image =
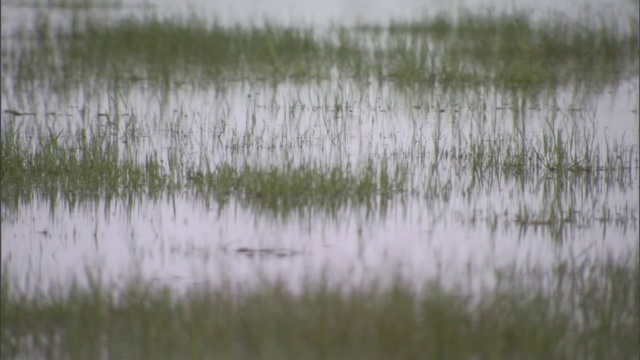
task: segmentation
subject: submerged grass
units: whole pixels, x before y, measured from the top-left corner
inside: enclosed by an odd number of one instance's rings
[[[308,27],[285,27],[267,23],[262,26],[225,26],[195,18],[183,20],[150,18],[118,20],[111,24],[77,15],[66,29],[54,29],[45,15],[34,24],[36,39],[30,39],[23,30],[16,37],[30,40],[14,46],[3,47],[3,68],[11,69],[13,86],[24,88],[33,81],[46,79],[61,91],[77,82],[83,83],[116,78],[132,82],[147,81],[163,88],[184,84],[202,85],[240,79],[263,79],[278,82],[291,78],[307,81],[328,78],[333,68],[343,75],[361,80],[393,81],[401,87],[418,83],[495,85],[512,87],[553,88],[571,83],[587,83],[600,87],[637,74],[639,46],[637,27],[638,20],[632,16],[627,21],[631,31],[609,23],[591,24],[588,19],[573,21],[558,17],[535,23],[525,14],[516,12],[503,14],[462,12],[455,18],[443,14],[413,22],[391,22],[388,26],[362,25],[353,28],[335,27],[327,32],[320,32]]]
[[[166,288],[158,288],[133,277],[120,290],[108,289],[99,276],[88,272],[88,285],[72,284],[31,295],[15,285],[7,272],[3,272],[1,296],[1,325],[2,357],[21,358],[79,359],[100,357],[151,359],[257,358],[268,359],[346,358],[353,359],[469,359],[540,358],[569,359],[636,358],[640,353],[636,335],[640,327],[640,270],[637,257],[624,259],[609,259],[599,262],[575,259],[558,264],[551,273],[507,268],[496,272],[497,283],[476,294],[463,286],[445,286],[437,281],[426,282],[420,291],[398,276],[389,287],[376,282],[364,287],[346,288],[325,282],[305,282],[299,291],[293,292],[281,282],[265,282],[255,288],[245,288],[227,281],[220,287],[209,286],[193,288],[182,295]]]
[[[405,192],[407,184],[407,168],[396,167],[395,172],[390,174],[386,166],[370,162],[360,170],[351,170],[351,165],[329,167],[321,165],[304,164],[296,167],[290,165],[267,168],[247,166],[236,168],[224,162],[213,171],[190,173],[187,177],[199,193],[236,194],[251,202],[261,203],[264,207],[273,209],[315,206],[320,207],[328,205],[339,207],[349,203],[354,204],[372,202],[379,196],[389,198]]]
[[[170,190],[169,178],[155,156],[149,156],[144,164],[139,164],[130,159],[121,159],[118,146],[107,136],[90,137],[82,130],[70,142],[63,139],[60,133],[56,134],[50,131],[33,139],[33,143],[23,141],[14,128],[8,126],[3,128],[1,150],[3,203],[13,203],[21,199],[23,201],[30,199],[35,190],[48,194],[63,194],[64,197],[82,200],[99,199],[133,193],[144,194],[148,196]]]
[[[0,201],[8,212],[17,211],[21,206],[45,200],[53,209],[58,202],[70,209],[100,204],[108,207],[114,201],[121,202],[131,212],[137,203],[183,196],[206,208],[221,211],[231,202],[264,216],[273,216],[287,222],[306,212],[335,219],[346,210],[366,211],[368,215],[383,214],[394,204],[405,206],[407,199],[430,209],[435,204],[450,205],[451,196],[471,200],[496,188],[509,189],[511,205],[488,209],[486,223],[493,227],[499,222],[506,227],[513,227],[523,238],[529,230],[540,230],[559,243],[599,224],[604,230],[608,225],[625,232],[637,228],[638,205],[628,201],[613,205],[601,194],[613,191],[625,194],[636,188],[638,174],[637,147],[630,145],[608,146],[603,159],[597,143],[573,140],[571,147],[557,144],[544,150],[544,135],[523,142],[519,137],[499,136],[492,140],[478,135],[460,146],[447,146],[425,153],[419,147],[411,151],[380,157],[373,153],[355,162],[291,161],[276,161],[271,165],[257,163],[253,160],[239,158],[234,144],[227,149],[229,155],[210,162],[207,155],[184,157],[179,149],[170,149],[165,156],[153,152],[137,160],[131,150],[124,150],[119,137],[84,129],[71,136],[42,131],[31,137],[19,133],[7,123],[0,139],[1,170],[0,175]],[[476,224],[476,209],[458,219],[464,224]],[[528,193],[542,200],[539,204],[528,202]],[[594,152],[591,157],[583,158],[585,145]],[[575,161],[551,161],[580,157]],[[550,160],[540,159],[538,154],[545,154]]]
[[[407,184],[407,167],[397,166],[391,170],[385,163],[369,161],[364,166],[311,164],[306,163],[296,166],[289,164],[285,166],[238,165],[224,161],[218,164],[182,162],[175,153],[169,152],[167,165],[156,155],[147,155],[142,163],[137,161],[130,155],[123,154],[118,138],[108,134],[83,129],[68,137],[41,130],[27,140],[13,127],[8,124],[3,130],[0,144],[1,164],[2,203],[16,208],[19,203],[29,202],[34,193],[59,194],[66,200],[83,202],[108,198],[126,198],[132,195],[139,197],[153,198],[188,189],[198,196],[213,197],[223,203],[230,195],[275,212],[310,206],[335,208],[347,204],[369,204],[378,197],[389,198],[405,191]]]
[[[195,18],[180,20],[162,20],[154,18],[138,19],[125,19],[112,26],[78,15],[72,19],[69,30],[54,30],[46,17],[40,17],[35,26],[36,31],[35,46],[26,46],[3,58],[6,62],[8,57],[17,58],[20,66],[35,67],[23,76],[18,76],[16,82],[20,84],[32,76],[46,70],[48,81],[61,89],[68,87],[70,83],[103,80],[138,82],[143,80],[163,88],[186,83],[199,84],[244,79],[248,76],[273,79],[291,77],[315,77],[321,72],[326,73],[331,64],[325,60],[322,42],[315,38],[313,30],[309,28],[287,28],[267,23],[262,27],[224,27],[214,22],[210,24]],[[35,69],[42,66],[50,69]],[[19,38],[27,36],[20,33]]]
[[[40,17],[32,34],[25,31],[17,44],[2,46],[3,96],[29,114],[6,108],[0,141],[0,201],[10,211],[40,194],[72,203],[138,196],[146,199],[186,192],[198,199],[213,199],[222,207],[230,198],[263,211],[286,215],[301,209],[371,206],[407,196],[445,204],[454,191],[465,197],[506,187],[520,203],[507,221],[523,229],[544,226],[560,238],[567,227],[589,225],[596,221],[624,226],[637,218],[637,208],[611,209],[603,202],[601,211],[580,212],[600,200],[592,194],[638,187],[638,147],[619,140],[595,143],[595,134],[563,129],[551,122],[536,136],[525,131],[524,115],[514,115],[514,131],[485,133],[486,125],[470,126],[468,136],[457,134],[446,140],[439,123],[431,136],[416,131],[427,112],[417,114],[410,146],[391,140],[385,145],[399,149],[375,149],[354,163],[294,162],[278,162],[277,137],[264,147],[267,137],[254,132],[257,120],[255,112],[247,116],[248,129],[226,130],[227,116],[202,132],[200,154],[182,153],[177,142],[194,140],[179,132],[192,122],[165,124],[174,138],[161,154],[154,150],[142,155],[135,129],[111,118],[81,119],[103,125],[78,127],[72,132],[49,127],[20,122],[34,131],[16,127],[15,119],[32,114],[20,94],[61,93],[70,90],[92,93],[103,80],[113,89],[132,88],[133,83],[148,82],[163,89],[186,83],[201,85],[231,80],[266,79],[278,82],[292,78],[304,81],[329,77],[332,72],[362,80],[391,81],[413,92],[415,84],[523,88],[616,84],[620,79],[638,74],[638,33],[621,31],[609,24],[594,25],[551,19],[535,24],[524,14],[461,14],[456,18],[442,15],[413,22],[393,22],[387,26],[337,27],[324,34],[305,27],[289,28],[273,25],[227,27],[198,20],[127,19],[110,24],[76,16],[67,30],[54,29],[46,16]],[[559,264],[552,275],[514,269],[497,272],[498,284],[470,297],[471,289],[452,289],[438,282],[426,284],[421,292],[399,277],[391,288],[377,284],[347,289],[325,283],[306,283],[296,294],[279,281],[253,289],[238,288],[229,283],[221,288],[195,288],[183,295],[132,278],[121,291],[112,291],[94,274],[88,274],[88,287],[77,283],[34,295],[17,287],[6,271],[2,273],[0,346],[3,358],[245,358],[438,358],[442,359],[565,358],[637,358],[640,354],[636,338],[640,325],[640,269],[636,258]],[[368,137],[348,131],[348,120],[366,121],[352,116],[351,98],[336,96],[333,105],[316,104],[323,114],[318,133],[290,125],[303,153],[319,143],[339,148],[351,136]],[[523,202],[527,193],[542,197],[542,209]],[[288,116],[304,110],[305,103],[294,101]],[[254,162],[267,152],[274,166]],[[485,118],[485,103],[471,117]],[[384,99],[387,111],[395,106],[394,100]],[[394,136],[383,128],[379,136]],[[446,111],[437,104],[435,113]]]
[[[551,17],[535,23],[529,14],[518,12],[506,14],[462,12],[454,16],[442,14],[419,21],[405,22],[392,21],[386,30],[390,37],[389,44],[397,44],[389,54],[397,57],[391,61],[396,64],[395,76],[402,81],[412,82],[418,79],[438,79],[445,82],[454,81],[485,82],[490,79],[497,83],[510,86],[537,85],[547,85],[554,86],[571,82],[576,83],[588,79],[598,82],[611,78],[637,72],[638,50],[637,17],[630,16],[628,20],[629,29],[624,29],[627,23],[619,24],[591,23],[586,19],[572,21],[558,17]],[[376,27],[362,26],[365,31]]]
[[[0,180],[2,204],[16,210],[21,203],[30,203],[36,195],[73,204],[112,199],[157,199],[167,195],[186,192],[194,197],[223,206],[231,199],[264,212],[286,216],[300,209],[323,209],[332,214],[344,207],[376,208],[398,199],[416,198],[428,201],[448,201],[453,190],[469,198],[497,186],[526,186],[527,191],[542,193],[545,200],[543,209],[535,209],[524,203],[511,220],[522,226],[545,225],[561,234],[565,225],[591,224],[604,215],[582,208],[598,198],[595,194],[613,189],[625,192],[636,183],[638,170],[638,149],[635,145],[615,142],[600,145],[589,132],[571,133],[567,136],[549,124],[542,135],[495,134],[490,137],[472,127],[468,135],[456,143],[440,143],[438,132],[424,138],[414,138],[412,148],[383,155],[371,153],[353,162],[340,160],[332,162],[302,160],[294,164],[288,157],[288,151],[277,152],[271,147],[259,147],[262,137],[251,137],[252,129],[247,129],[247,134],[233,132],[233,139],[240,138],[255,152],[266,151],[273,159],[271,166],[246,158],[245,151],[233,141],[221,143],[194,156],[192,151],[173,146],[164,153],[151,149],[142,154],[134,125],[117,133],[110,124],[80,127],[73,131],[54,132],[49,128],[35,126],[26,132],[24,122],[16,122],[17,115],[6,115],[0,140],[1,169]],[[618,218],[604,217],[604,222],[626,225],[633,219],[635,209],[631,209]],[[208,160],[213,153],[218,153],[215,161]],[[581,193],[581,200],[575,201],[576,193]],[[604,214],[613,210],[604,206]],[[578,221],[574,218],[582,210]]]

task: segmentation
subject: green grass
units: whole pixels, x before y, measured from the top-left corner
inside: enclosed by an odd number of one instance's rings
[[[553,227],[571,223],[572,216],[593,198],[594,191],[602,188],[626,191],[634,186],[638,170],[638,147],[618,141],[601,144],[595,141],[595,134],[571,132],[567,135],[548,124],[541,135],[498,133],[490,136],[473,128],[457,142],[441,142],[438,128],[430,137],[415,140],[412,148],[383,155],[369,152],[354,162],[340,161],[332,163],[316,160],[290,161],[287,151],[273,153],[271,165],[257,163],[253,160],[238,158],[234,139],[241,139],[244,145],[256,149],[263,138],[252,135],[253,129],[235,133],[230,142],[223,141],[213,149],[201,149],[201,154],[193,157],[192,151],[173,146],[164,152],[142,148],[134,126],[113,134],[115,124],[95,125],[57,132],[37,125],[28,131],[16,126],[15,115],[6,115],[0,141],[2,203],[16,210],[21,203],[30,203],[34,196],[57,199],[74,204],[105,199],[156,198],[186,191],[195,198],[210,199],[223,206],[232,198],[257,210],[285,216],[303,208],[323,209],[332,213],[341,208],[356,207],[376,208],[388,202],[407,198],[448,201],[453,190],[472,197],[504,183],[527,184],[528,188],[541,190],[545,198],[546,208],[515,212],[515,221],[522,226],[545,224]],[[626,211],[618,223],[626,225],[634,213]],[[593,194],[578,202],[573,198],[576,193]],[[598,215],[590,211],[591,217],[582,222],[592,223]],[[208,160],[213,152],[219,153],[215,161]]]
[[[285,27],[274,24],[228,27],[195,19],[124,19],[109,24],[77,13],[65,31],[52,26],[47,14],[37,17],[32,34],[24,28],[2,44],[2,88],[4,109],[0,139],[0,203],[8,213],[44,197],[53,209],[60,200],[73,211],[77,204],[121,200],[127,204],[177,195],[223,207],[231,200],[260,214],[286,217],[306,210],[319,217],[318,208],[337,218],[341,209],[383,209],[393,202],[428,208],[463,202],[462,222],[476,226],[476,199],[491,195],[506,199],[508,208],[480,213],[494,230],[499,220],[523,233],[543,227],[551,239],[575,238],[569,232],[598,224],[637,229],[638,205],[607,200],[608,191],[623,195],[638,190],[638,145],[619,137],[597,142],[595,115],[567,114],[556,122],[556,95],[571,86],[577,98],[638,75],[638,33],[621,31],[613,24],[591,24],[552,17],[535,24],[526,14],[459,13],[385,25],[336,26],[326,32],[304,26]],[[19,288],[6,270],[1,274],[1,358],[154,358],[239,358],[550,359],[639,358],[637,335],[640,324],[640,270],[637,258],[562,262],[551,273],[514,266],[495,272],[499,283],[469,297],[473,289],[432,281],[420,290],[398,276],[390,288],[381,281],[355,288],[308,281],[298,293],[290,291],[283,280],[247,290],[228,281],[221,287],[192,288],[185,294],[153,286],[134,276],[116,290],[88,271],[88,286],[81,281],[33,293]],[[202,109],[183,109],[175,116],[130,104],[139,84],[164,93],[163,103],[171,90],[185,85],[215,87],[226,107],[220,114],[199,115]],[[273,95],[282,81],[293,91],[283,99],[255,100],[246,106],[245,128],[225,92],[236,79],[255,92],[255,80],[272,82]],[[355,161],[324,159],[316,147],[349,156],[346,144],[356,137],[364,151]],[[50,96],[61,103],[60,113],[82,106],[81,117],[59,127],[62,115],[49,117]],[[528,100],[543,103],[545,124],[531,132]],[[414,123],[410,143],[405,143],[389,123],[405,119]],[[107,88],[108,109],[92,118],[93,96]],[[512,128],[499,122],[507,120],[489,100],[506,102],[513,116]],[[370,101],[370,86],[348,90],[378,80],[384,98]],[[324,88],[334,69],[338,75],[337,87]],[[634,15],[626,22],[637,27]],[[318,90],[301,93],[304,86]]]
[[[147,81],[157,86],[173,86],[177,84],[205,82],[205,83],[244,79],[250,76],[273,79],[290,77],[312,77],[329,68],[330,62],[318,61],[325,56],[322,44],[315,39],[313,30],[308,28],[286,28],[266,23],[263,27],[244,27],[238,26],[226,28],[216,23],[208,24],[198,19],[173,20],[145,19],[126,19],[113,26],[107,26],[94,19],[81,20],[79,14],[72,22],[70,31],[54,30],[45,16],[35,25],[38,35],[35,48],[13,50],[21,66],[36,67],[52,67],[47,69],[34,69],[23,76],[18,75],[17,83],[29,82],[29,77],[47,77],[58,86],[68,86],[61,83],[93,81],[97,79],[121,82],[132,82]],[[41,72],[47,70],[47,75]]]
[[[386,31],[390,36],[381,53],[380,61],[389,61],[393,69],[391,75],[401,81],[412,83],[418,80],[438,80],[442,82],[488,82],[511,86],[543,85],[553,87],[560,84],[580,82],[587,79],[599,81],[636,72],[638,56],[638,34],[632,30],[627,33],[619,29],[618,24],[590,24],[584,19],[573,21],[560,17],[550,17],[537,23],[533,22],[528,14],[521,12],[496,14],[491,12],[477,13],[462,11],[454,16],[441,14],[418,21],[403,22],[393,21],[386,28],[378,26],[361,26],[362,30]],[[631,29],[637,28],[638,18],[631,15],[627,20]]]
[[[84,131],[80,131],[70,140],[62,138],[62,133],[57,134],[41,129],[33,141],[24,141],[15,127],[3,127],[1,149],[3,193],[2,202],[6,204],[29,201],[35,192],[47,194],[61,194],[64,198],[82,202],[116,196],[118,197],[133,193],[144,194],[152,197],[159,192],[170,190],[169,177],[160,166],[157,157],[148,156],[145,162],[141,164],[135,162],[130,158],[121,159],[117,140],[103,135],[91,137]]]
[[[638,74],[639,41],[637,32],[618,29],[628,23],[631,28],[637,27],[638,19],[632,16],[619,26],[607,23],[591,24],[585,19],[575,21],[555,16],[534,24],[526,14],[516,12],[497,14],[489,12],[472,13],[462,11],[455,18],[442,14],[410,22],[392,21],[388,26],[363,24],[352,28],[336,26],[327,32],[320,32],[305,26],[285,27],[269,23],[263,25],[227,27],[200,19],[122,19],[110,25],[94,18],[75,15],[68,30],[54,28],[45,14],[35,20],[36,37],[15,46],[3,46],[2,65],[8,69],[16,90],[27,88],[35,81],[44,81],[58,91],[73,88],[74,84],[101,81],[117,81],[134,84],[143,80],[163,89],[186,84],[201,86],[233,80],[264,80],[279,82],[289,79],[304,81],[328,79],[330,70],[335,67],[343,77],[366,81],[372,77],[384,82],[391,81],[402,87],[417,84],[455,86],[529,87],[533,90],[579,84],[600,88]],[[13,36],[19,39],[28,37],[23,29]]]
[[[398,276],[389,287],[376,282],[361,288],[306,281],[300,290],[292,293],[283,282],[265,282],[255,288],[244,288],[229,281],[218,287],[212,286],[196,287],[180,295],[167,288],[153,287],[134,276],[118,290],[106,287],[99,276],[88,272],[88,285],[67,284],[34,295],[18,289],[5,270],[2,283],[1,324],[2,357],[22,358],[40,355],[48,358],[82,359],[99,357],[102,353],[114,358],[161,359],[187,358],[336,359],[467,359],[471,358],[492,359],[569,359],[636,358],[640,353],[637,341],[640,315],[640,271],[637,258],[632,255],[625,259],[573,260],[557,264],[551,273],[508,267],[496,272],[497,283],[473,295],[465,286],[446,286],[436,280],[427,282],[420,291]]]

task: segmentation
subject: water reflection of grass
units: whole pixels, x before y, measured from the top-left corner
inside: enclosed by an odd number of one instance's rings
[[[92,192],[125,190],[162,192],[172,188],[181,188],[189,185],[205,193],[240,193],[250,197],[266,199],[279,198],[335,198],[352,195],[359,197],[388,196],[409,191],[421,194],[428,192],[432,178],[424,177],[417,181],[412,174],[438,173],[440,167],[470,174],[473,180],[466,192],[477,186],[483,188],[490,179],[503,177],[523,180],[532,176],[541,181],[552,178],[557,182],[600,184],[603,180],[609,186],[619,185],[623,188],[637,170],[637,149],[633,144],[607,143],[603,152],[591,135],[584,138],[571,134],[564,138],[561,131],[545,130],[541,136],[530,135],[524,140],[522,135],[505,133],[489,137],[481,132],[475,135],[472,129],[469,135],[457,144],[440,145],[432,140],[436,135],[415,141],[417,145],[406,151],[394,153],[394,157],[369,154],[355,164],[348,162],[335,165],[304,163],[295,166],[288,162],[270,166],[244,163],[240,165],[225,160],[213,163],[208,160],[207,154],[201,154],[200,161],[186,160],[178,154],[179,148],[169,149],[167,164],[161,163],[157,155],[148,154],[142,162],[135,159],[139,146],[133,126],[118,136],[99,126],[56,133],[41,127],[25,136],[12,121],[5,121],[2,136],[2,186],[6,189],[53,187],[49,190],[86,189]],[[259,152],[261,147],[256,145],[261,139],[253,139],[249,128],[246,135],[236,133],[223,150],[233,154],[241,147],[255,148]],[[235,143],[240,138],[246,143]]]
[[[419,293],[414,286],[398,278],[389,286],[378,283],[367,287],[343,289],[325,282],[315,283],[307,282],[298,293],[292,293],[282,282],[266,283],[251,289],[243,289],[229,283],[220,287],[197,287],[182,295],[165,288],[158,288],[134,278],[117,290],[107,287],[95,273],[89,273],[88,286],[78,285],[60,287],[36,294],[28,294],[14,285],[8,273],[3,271],[1,298],[1,324],[2,358],[38,357],[80,359],[101,357],[148,359],[253,358],[273,359],[294,358],[404,359],[427,358],[465,359],[473,358],[494,359],[514,358],[525,359],[553,358],[570,359],[629,359],[638,357],[637,332],[640,327],[640,273],[637,257],[599,261],[575,259],[557,264],[551,273],[507,268],[496,272],[497,283],[478,293],[464,285],[455,287],[432,280]]]
[[[94,199],[135,192],[145,194],[170,190],[167,184],[167,177],[156,158],[150,155],[142,165],[129,159],[121,159],[117,145],[108,137],[97,136],[89,138],[81,131],[69,141],[62,140],[61,133],[56,134],[42,129],[41,136],[31,142],[25,142],[14,128],[6,127],[2,135],[2,179],[5,185],[3,189],[9,197],[3,197],[3,201],[29,201],[35,189],[50,194],[65,194],[81,199]]]
[[[441,15],[415,22],[394,22],[387,26],[335,27],[327,33],[304,27],[265,26],[227,27],[195,20],[130,19],[110,25],[77,16],[66,31],[54,29],[46,16],[38,18],[35,32],[19,34],[2,45],[3,95],[11,108],[2,113],[0,200],[6,212],[45,197],[55,210],[57,200],[73,211],[78,203],[111,202],[115,198],[131,205],[165,196],[188,195],[195,202],[214,202],[221,208],[231,199],[262,214],[274,214],[283,217],[309,210],[316,217],[320,209],[336,217],[340,209],[379,207],[411,199],[418,207],[447,203],[453,195],[466,201],[490,193],[497,197],[504,188],[512,192],[513,206],[507,214],[486,213],[486,222],[494,229],[499,220],[520,230],[545,228],[553,239],[566,237],[567,230],[599,223],[636,227],[637,206],[613,206],[597,194],[638,189],[638,146],[617,139],[596,142],[593,120],[574,117],[548,123],[532,134],[525,111],[531,94],[546,88],[552,99],[530,97],[555,109],[555,94],[560,84],[596,93],[626,76],[637,76],[638,32],[619,32],[611,23],[600,26],[550,19],[535,24],[525,14],[461,14],[457,20]],[[501,283],[473,300],[434,284],[418,296],[415,288],[401,281],[394,288],[369,287],[350,289],[348,294],[325,284],[305,287],[301,295],[290,294],[282,284],[267,285],[254,291],[234,292],[235,289],[195,289],[186,297],[155,289],[134,279],[119,298],[94,279],[89,287],[33,296],[23,294],[5,277],[2,282],[2,357],[93,358],[108,351],[110,358],[633,358],[639,355],[634,343],[638,327],[638,262],[609,261],[602,264],[560,264],[550,280],[539,273],[500,272]],[[126,94],[141,82],[163,91],[178,84],[230,87],[228,80],[292,80],[313,88],[334,70],[343,79],[396,84],[395,92],[364,107],[370,88],[362,89],[359,97],[341,89],[306,97],[298,93],[284,100],[283,109],[295,120],[310,115],[305,129],[288,124],[280,130],[270,122],[276,123],[280,104],[268,115],[262,133],[256,129],[256,108],[247,108],[246,131],[227,117],[203,127],[201,139],[196,139],[184,127],[196,126],[185,116],[182,122],[165,119],[125,118],[117,112],[124,101],[124,109],[145,114],[147,109],[129,105]],[[395,139],[382,142],[381,149],[368,149],[355,162],[305,161],[319,146],[344,149],[348,137],[366,140],[379,134],[358,132],[370,114],[378,122],[401,121],[407,113],[414,126],[410,144]],[[41,109],[39,96],[56,98],[69,90],[84,93],[87,104],[105,81],[109,88],[109,110],[95,119],[82,109],[82,124],[57,127]],[[502,118],[486,121],[512,96],[513,130],[500,131]],[[170,142],[148,150],[136,129],[153,129],[147,137],[161,137],[168,128]],[[484,91],[500,91],[499,106],[488,110]],[[201,148],[181,149],[181,141],[213,139]],[[281,161],[286,147],[300,151],[297,163]],[[422,125],[431,122],[430,110],[438,114],[433,134],[422,134]],[[477,89],[477,105],[457,90]],[[462,221],[476,226],[475,209],[462,215]],[[382,119],[403,101],[401,115]],[[430,89],[432,97],[415,90],[418,83]],[[538,201],[527,203],[526,197],[534,194]]]
[[[34,195],[75,204],[114,199],[156,199],[167,195],[188,192],[195,199],[207,199],[223,208],[230,198],[264,213],[287,217],[303,209],[321,209],[333,215],[343,207],[381,208],[397,200],[408,199],[431,202],[448,202],[452,192],[461,192],[470,197],[512,183],[542,196],[541,206],[519,202],[502,221],[515,223],[521,228],[545,226],[557,240],[563,238],[565,229],[577,226],[591,226],[597,222],[635,228],[636,208],[612,209],[606,201],[597,211],[588,207],[602,188],[625,192],[634,186],[638,169],[637,148],[632,144],[613,143],[600,144],[587,132],[565,134],[549,125],[540,134],[524,136],[522,132],[487,135],[482,131],[472,131],[458,142],[439,143],[438,127],[432,136],[414,140],[414,147],[392,155],[366,154],[354,162],[344,161],[333,163],[302,161],[296,164],[283,160],[268,165],[239,159],[236,155],[244,147],[272,153],[272,146],[259,147],[250,127],[246,134],[238,133],[214,150],[231,154],[214,161],[208,160],[211,150],[202,152],[199,156],[186,158],[179,147],[168,148],[166,155],[150,151],[139,157],[140,145],[133,125],[122,133],[112,133],[110,126],[94,126],[56,133],[41,127],[26,133],[21,132],[12,121],[5,121],[1,141],[2,169],[1,179],[2,203],[12,210],[33,200]],[[582,193],[580,202],[574,197]]]
[[[488,78],[499,84],[523,86],[534,84],[553,85],[588,79],[602,80],[622,70],[626,61],[633,65],[638,57],[630,52],[637,47],[637,33],[631,30],[627,36],[619,32],[616,24],[603,24],[599,27],[592,26],[585,20],[575,21],[559,18],[551,18],[535,23],[527,13],[502,14],[461,12],[455,19],[445,14],[413,22],[393,22],[385,29],[391,38],[387,42],[393,45],[385,58],[392,66],[391,75],[402,81],[411,83],[419,79],[434,79],[446,82],[466,81],[487,83]],[[363,26],[364,30],[381,31],[379,27]],[[630,18],[630,24],[637,23],[637,19]]]
[[[333,67],[345,76],[367,81],[372,77],[382,81],[391,80],[402,86],[419,83],[457,85],[485,85],[551,87],[572,83],[609,84],[637,72],[638,56],[638,35],[636,31],[620,31],[616,24],[587,25],[587,20],[571,21],[561,18],[551,18],[536,24],[524,13],[499,14],[462,12],[456,19],[443,15],[412,22],[392,22],[389,26],[363,25],[352,28],[336,27],[325,34],[308,27],[284,27],[277,25],[225,27],[193,18],[185,20],[127,19],[108,26],[93,18],[74,18],[69,30],[54,29],[46,17],[41,17],[36,25],[36,37],[26,45],[7,48],[3,54],[3,64],[20,67],[12,84],[21,85],[45,79],[61,90],[77,81],[84,83],[102,79],[130,81],[150,81],[156,85],[169,86],[186,83],[201,84],[238,79],[267,79],[278,82],[290,78],[307,81],[327,78]],[[631,28],[638,22],[633,17],[628,20]]]

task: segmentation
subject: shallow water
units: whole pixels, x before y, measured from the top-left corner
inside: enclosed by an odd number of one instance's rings
[[[283,83],[275,87],[265,82],[234,82],[217,89],[182,86],[169,93],[155,91],[144,84],[116,90],[106,89],[89,97],[81,90],[66,97],[48,93],[29,94],[27,101],[16,94],[2,96],[2,125],[17,124],[26,137],[41,123],[57,131],[78,129],[109,114],[117,125],[112,135],[121,139],[128,124],[137,127],[133,148],[122,142],[120,152],[142,161],[152,153],[168,164],[172,150],[184,164],[227,162],[236,166],[253,165],[313,164],[362,167],[370,159],[409,167],[409,189],[387,201],[382,195],[367,206],[352,203],[333,209],[311,206],[289,209],[261,208],[247,199],[233,196],[225,203],[184,191],[147,200],[143,197],[106,199],[77,203],[70,194],[39,194],[30,200],[20,199],[18,208],[2,203],[2,263],[29,289],[84,276],[86,269],[101,270],[107,280],[115,283],[137,271],[146,279],[181,288],[227,276],[249,286],[274,277],[287,279],[294,287],[304,279],[327,276],[333,281],[356,285],[390,276],[398,271],[417,283],[436,276],[468,280],[475,287],[492,282],[492,269],[512,264],[549,266],[561,260],[638,253],[638,77],[613,87],[588,91],[561,89],[555,93],[531,98],[520,94],[506,94],[482,87],[454,93],[437,88],[426,91],[396,90],[392,84],[357,84],[353,80],[337,78],[314,84]],[[485,133],[488,141],[499,141],[525,125],[528,140],[535,141],[550,120],[561,130],[592,133],[595,143],[615,140],[630,148],[635,167],[620,179],[583,181],[580,177],[560,183],[552,173],[525,180],[503,175],[478,178],[451,159],[443,158],[435,171],[431,166],[436,137],[444,150],[469,143],[473,134]],[[281,2],[259,3],[232,2],[193,4],[231,23],[253,21],[262,17],[284,22],[383,22],[439,9],[411,2],[391,9],[383,2],[336,4]],[[551,202],[560,201],[560,210],[576,209],[576,220],[565,224],[518,224],[516,215],[523,210],[547,218]],[[536,13],[555,11],[570,13],[588,6],[610,13],[624,11],[625,5],[591,1],[572,8],[556,2],[535,2]],[[33,16],[33,9],[3,5],[3,38],[7,30],[5,7],[20,16]],[[159,4],[150,11],[182,15],[190,9]],[[36,115],[18,116],[5,112],[20,103]],[[474,8],[476,3],[460,2],[450,7]],[[483,101],[487,110],[478,111]]]

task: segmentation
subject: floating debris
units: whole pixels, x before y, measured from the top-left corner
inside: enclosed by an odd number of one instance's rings
[[[282,258],[285,257],[289,257],[301,254],[303,252],[295,250],[282,248],[252,248],[242,247],[236,249],[235,252],[241,254],[245,255],[249,257],[261,257],[270,256]]]
[[[10,109],[8,109],[3,112],[14,116],[20,116],[35,115],[35,112],[21,112],[16,110]]]

